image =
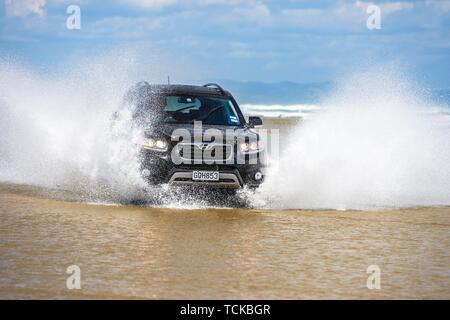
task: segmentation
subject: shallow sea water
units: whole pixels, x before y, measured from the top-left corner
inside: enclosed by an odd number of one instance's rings
[[[2,184],[0,188],[0,299],[19,298],[77,298],[221,299],[264,299],[351,298],[362,299],[435,298],[450,299],[450,208],[425,208],[384,211],[335,211],[224,209],[181,209],[91,205],[47,199],[36,195],[31,188]],[[69,290],[66,286],[66,267],[77,264],[81,270],[81,290]],[[379,265],[381,272],[381,290],[369,290],[366,285],[368,275],[366,271],[369,265]]]

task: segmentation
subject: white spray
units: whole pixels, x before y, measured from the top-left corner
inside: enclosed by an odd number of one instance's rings
[[[121,60],[117,55],[113,57],[103,57],[102,63],[86,62],[73,67],[69,64],[65,72],[56,76],[43,75],[8,60],[0,61],[0,126],[2,133],[0,143],[0,180],[62,189],[89,194],[111,193],[125,197],[131,196],[143,184],[137,171],[136,150],[132,142],[136,134],[125,121],[116,124],[111,121],[112,113],[118,109],[125,91],[132,82],[128,76],[132,62],[125,57]]]
[[[323,102],[321,111],[294,130],[288,139],[282,141],[284,151],[278,164],[272,168],[266,183],[256,196],[255,203],[271,207],[286,208],[374,209],[384,207],[400,207],[442,205],[450,205],[450,125],[442,115],[432,113],[430,103],[422,98],[423,94],[403,75],[394,68],[383,67],[356,74],[345,78],[330,97]]]

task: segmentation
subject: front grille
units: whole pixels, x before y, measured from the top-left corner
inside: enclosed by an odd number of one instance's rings
[[[232,158],[233,154],[233,149],[232,145],[228,144],[201,143],[189,144],[179,143],[177,146],[178,153],[182,159],[188,161],[197,160],[219,162],[223,162],[228,160]]]

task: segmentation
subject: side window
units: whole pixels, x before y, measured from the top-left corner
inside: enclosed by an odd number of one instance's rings
[[[240,123],[239,117],[237,112],[231,100],[228,100],[228,104],[230,112],[229,117],[230,122],[235,125]]]

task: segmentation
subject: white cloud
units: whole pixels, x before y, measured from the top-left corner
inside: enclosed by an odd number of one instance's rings
[[[147,9],[159,9],[166,6],[172,5],[178,3],[178,0],[120,0],[118,1],[124,5],[128,5]]]
[[[111,35],[115,37],[124,38],[137,38],[145,36],[150,30],[155,30],[161,27],[164,22],[164,18],[159,18],[155,19],[147,17],[125,17],[116,16],[112,17],[109,17],[99,20],[92,24],[89,29],[93,31],[95,34],[104,36]]]
[[[30,14],[35,14],[42,17],[46,14],[44,8],[47,0],[5,0],[5,8],[7,16],[16,16],[16,17],[29,15]]]
[[[425,2],[426,6],[434,9],[445,13],[450,11],[450,0],[426,0]]]
[[[359,2],[354,3],[346,2],[342,2],[333,6],[324,8],[292,9],[285,9],[280,12],[279,23],[302,28],[326,29],[339,30],[352,30],[361,28],[365,26],[366,12],[359,7]]]
[[[382,3],[378,3],[370,1],[369,2],[358,0],[354,3],[356,7],[361,8],[365,11],[369,5],[376,5],[380,7],[381,11],[381,13],[384,17],[396,12],[401,11],[408,10],[412,10],[414,7],[414,3],[403,1],[390,2]]]
[[[244,6],[237,6],[228,12],[225,13],[216,20],[216,22],[225,23],[241,22],[253,24],[264,25],[269,24],[271,19],[271,13],[269,8],[264,4],[257,2],[252,3],[249,1],[252,4]]]
[[[368,6],[376,3],[369,1],[356,0],[352,2],[348,1],[341,1],[329,7],[300,9],[285,9],[280,11],[279,23],[304,28],[324,29],[345,30],[352,31],[366,29],[366,20],[368,16],[366,10]],[[383,19],[396,12],[407,10],[412,10],[415,4],[404,1],[397,1],[395,2],[388,2],[377,4],[381,10]]]
[[[389,15],[398,11],[412,10],[414,8],[414,4],[413,3],[405,2],[394,2],[390,3],[385,3],[380,5],[381,9],[381,12],[385,14],[385,15]]]
[[[192,6],[199,6],[222,5],[230,6],[245,5],[250,5],[254,4],[257,0],[116,0],[120,3],[125,6],[129,6],[146,9],[162,9],[160,8],[176,5],[182,5],[187,7]]]
[[[242,42],[231,42],[230,44],[231,50],[229,54],[231,57],[235,58],[244,59],[252,57],[252,53],[249,49],[247,44]]]

